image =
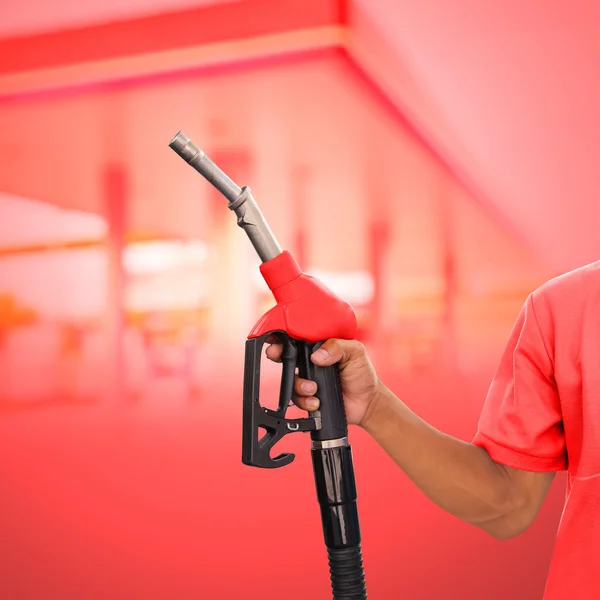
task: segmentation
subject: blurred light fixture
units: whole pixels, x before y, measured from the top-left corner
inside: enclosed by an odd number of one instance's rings
[[[174,240],[164,241],[140,242],[129,244],[125,247],[123,255],[123,264],[126,271],[132,275],[145,275],[162,273],[177,270],[183,270],[201,265],[207,259],[208,251],[205,243],[197,241],[190,241],[186,242]]]
[[[374,283],[372,275],[366,271],[331,271],[320,269],[311,269],[306,272],[318,279],[339,297],[353,305],[359,306],[367,304],[372,301],[374,294]],[[257,268],[253,273],[252,282],[256,291],[263,292],[268,292],[268,288]]]
[[[104,219],[98,215],[80,210],[66,209],[38,200],[0,192],[0,213],[3,217],[0,221],[0,244],[3,248],[33,245],[41,246],[46,244],[50,245],[60,243],[66,244],[73,241],[103,239],[107,233],[107,225]]]
[[[199,273],[192,273],[184,274],[173,272],[148,277],[131,282],[126,291],[126,305],[128,309],[136,312],[155,311],[169,311],[187,309],[192,309],[205,305],[208,301],[208,283],[205,276]]]
[[[318,279],[335,293],[339,297],[353,305],[365,305],[372,301],[374,294],[374,283],[372,275],[366,271],[332,271],[317,269],[309,269],[308,273]]]

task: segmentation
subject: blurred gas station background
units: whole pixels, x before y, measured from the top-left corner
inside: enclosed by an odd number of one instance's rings
[[[277,238],[307,272],[317,276],[356,309],[360,332],[381,378],[407,404],[436,427],[468,441],[474,433],[487,390],[515,317],[529,293],[549,278],[597,259],[600,246],[596,223],[600,38],[598,3],[458,2],[240,0],[113,0],[101,3],[38,2],[0,7],[0,596],[7,599],[98,598],[326,598],[329,583],[305,435],[281,442],[298,455],[292,467],[266,472],[241,466],[241,393],[244,341],[253,324],[273,303],[252,247],[221,196],[167,147],[174,134],[183,129],[238,185],[249,185]],[[372,598],[541,598],[564,493],[564,480],[559,476],[533,528],[517,539],[499,542],[443,513],[426,499],[361,430],[352,431],[368,584]],[[266,365],[265,395],[277,393],[277,365]]]

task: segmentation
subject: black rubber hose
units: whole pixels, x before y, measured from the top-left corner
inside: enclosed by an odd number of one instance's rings
[[[331,582],[334,600],[367,600],[366,585],[363,564],[361,547],[359,543],[358,545],[353,547],[337,549],[328,548],[328,552]]]

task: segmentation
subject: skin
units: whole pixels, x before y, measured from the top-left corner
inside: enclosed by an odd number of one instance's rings
[[[555,475],[553,472],[541,473],[518,470],[495,462],[484,449],[446,434],[431,426],[413,412],[380,381],[363,345],[357,341],[330,339],[310,358],[316,366],[338,365],[348,425],[356,425],[367,431],[428,498],[452,515],[485,531],[497,539],[510,539],[525,531],[534,521]],[[317,383],[296,377],[292,401],[300,408],[312,413],[319,405]],[[280,362],[281,348],[276,338],[269,338],[266,356],[276,362]]]

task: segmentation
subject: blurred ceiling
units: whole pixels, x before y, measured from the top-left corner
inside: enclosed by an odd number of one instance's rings
[[[556,268],[565,270],[600,258],[600,245],[598,237],[600,177],[598,162],[600,150],[600,2],[593,0],[526,2],[519,0],[421,0],[417,2],[390,0],[358,0],[365,12],[370,15],[429,102],[435,105],[435,116],[413,104],[411,110],[495,205]]]
[[[26,5],[7,2],[0,3],[0,37],[7,37],[29,35],[92,25],[107,22],[175,11],[191,7],[198,7],[210,5],[232,3],[240,0],[105,0],[99,2],[68,0],[32,0]]]
[[[554,269],[566,270],[597,259],[600,249],[600,238],[595,231],[600,212],[595,198],[600,185],[600,170],[595,166],[600,147],[600,81],[597,77],[600,65],[600,3],[595,0],[576,0],[567,4],[553,0],[535,4],[514,0],[454,0],[422,0],[418,2],[391,0],[358,0],[354,3],[339,2],[350,30],[364,28],[363,21],[371,23],[379,42],[386,42],[396,59],[385,71],[373,75],[412,124],[419,129],[473,191],[476,196],[507,220]],[[112,0],[102,3],[37,0],[33,3],[1,3],[0,8],[0,37],[31,34],[212,4],[202,0]],[[308,3],[287,2],[299,9]],[[248,2],[230,2],[231,6]]]

